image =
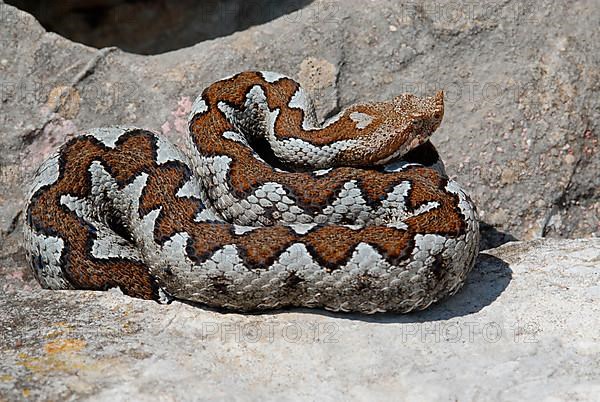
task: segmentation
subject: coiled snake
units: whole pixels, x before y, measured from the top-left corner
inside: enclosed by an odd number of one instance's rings
[[[381,311],[405,312],[424,308],[443,297],[454,293],[462,286],[478,251],[479,234],[476,210],[471,200],[456,182],[447,178],[435,147],[427,140],[443,119],[443,93],[427,99],[405,94],[386,102],[353,105],[319,126],[311,102],[295,80],[273,72],[244,72],[211,84],[195,101],[189,120],[189,149],[183,153],[163,137],[138,128],[113,127],[90,130],[67,142],[36,171],[25,212],[25,248],[35,276],[43,288],[104,290],[115,287],[130,296],[161,301],[184,299],[226,309],[251,311],[290,306],[301,306],[370,313]]]

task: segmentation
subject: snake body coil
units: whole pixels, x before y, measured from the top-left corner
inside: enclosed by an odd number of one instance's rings
[[[443,117],[443,94],[427,99],[404,94],[390,101],[351,106],[321,126],[317,123],[312,105],[296,81],[272,72],[244,72],[211,84],[195,101],[189,120],[189,150],[183,153],[162,137],[142,129],[116,127],[90,130],[67,142],[40,167],[35,176],[26,208],[25,243],[30,265],[43,288],[104,290],[118,286],[126,295],[159,301],[183,299],[243,312],[289,306],[302,306],[371,313],[379,311],[405,312],[426,307],[445,296],[455,293],[463,284],[478,251],[479,233],[475,206],[459,185],[446,177],[436,150],[428,140]]]

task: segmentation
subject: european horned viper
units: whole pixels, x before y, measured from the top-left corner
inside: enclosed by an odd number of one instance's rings
[[[34,275],[44,288],[105,290],[116,286],[129,296],[160,301],[183,299],[242,312],[289,306],[302,306],[369,313],[382,311],[405,312],[424,308],[461,288],[478,252],[479,232],[475,206],[461,187],[445,175],[443,165],[429,138],[443,120],[443,93],[427,99],[404,93],[390,101],[352,105],[321,125],[317,123],[312,103],[296,81],[273,72],[244,72],[209,85],[195,101],[189,119],[189,147],[182,152],[163,137],[139,128],[115,127],[90,130],[67,142],[36,171],[25,212],[25,246]]]

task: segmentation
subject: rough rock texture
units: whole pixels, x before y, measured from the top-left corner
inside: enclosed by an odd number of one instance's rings
[[[434,139],[450,173],[470,191],[484,221],[484,248],[515,238],[596,236],[600,231],[600,165],[598,138],[600,115],[600,51],[599,8],[597,0],[564,1],[511,1],[484,3],[371,1],[367,7],[364,0],[316,1],[299,11],[236,34],[158,56],[137,56],[113,48],[93,49],[46,32],[33,17],[0,2],[0,289],[2,332],[0,387],[5,398],[24,397],[58,399],[72,395],[95,395],[105,399],[142,392],[148,398],[178,392],[205,398],[234,395],[246,398],[265,393],[283,397],[293,384],[299,397],[329,399],[344,391],[362,398],[400,392],[412,400],[425,396],[454,399],[587,398],[598,394],[598,240],[532,242],[493,251],[496,257],[484,255],[465,292],[426,313],[404,317],[366,318],[299,313],[253,316],[222,315],[180,304],[164,307],[115,295],[88,293],[56,293],[40,291],[24,265],[21,226],[25,183],[39,163],[61,143],[81,129],[118,123],[154,129],[181,144],[191,103],[203,87],[222,76],[245,69],[269,69],[295,76],[315,95],[320,117],[326,117],[356,101],[389,98],[403,91],[426,95],[445,88],[447,102],[446,117]],[[273,341],[221,338],[232,331],[241,339],[245,324],[257,325],[264,335],[275,324]],[[301,326],[302,341],[293,337],[295,321]],[[497,323],[503,335],[494,343],[492,337]],[[318,341],[306,334],[316,325]],[[327,389],[313,387],[317,382],[328,382]],[[468,335],[471,325],[479,329],[472,338]]]
[[[455,296],[424,312],[403,316],[388,315],[366,316],[321,313],[302,310],[256,315],[223,314],[175,302],[167,306],[103,292],[45,291],[39,289],[0,295],[0,319],[4,326],[0,336],[0,399],[63,400],[67,399],[120,400],[253,400],[267,398],[273,400],[382,400],[503,400],[594,400],[599,395],[600,311],[600,239],[574,240],[545,240],[511,243],[481,254],[478,263],[465,288]]]

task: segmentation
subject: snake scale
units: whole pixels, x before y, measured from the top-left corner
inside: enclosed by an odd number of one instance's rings
[[[371,312],[407,312],[424,308],[461,288],[478,252],[479,234],[476,208],[465,191],[445,174],[443,164],[429,138],[443,120],[443,93],[425,99],[406,93],[388,101],[353,105],[319,125],[310,99],[295,80],[274,72],[241,72],[209,85],[195,101],[190,114],[187,150],[181,151],[163,137],[146,130],[130,127],[99,128],[84,132],[69,141],[43,163],[34,176],[25,213],[25,249],[35,277],[44,288],[103,290],[118,288],[126,295],[163,302],[180,299],[220,308],[245,312],[293,306],[316,307],[337,311]]]

